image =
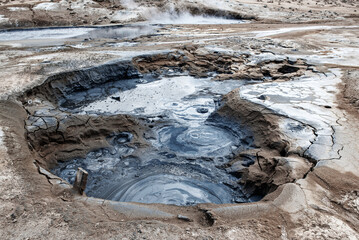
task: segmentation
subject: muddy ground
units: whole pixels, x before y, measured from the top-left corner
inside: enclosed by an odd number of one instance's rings
[[[0,37],[1,80],[0,101],[0,233],[1,239],[249,239],[359,239],[359,177],[358,114],[359,40],[358,3],[354,1],[233,1],[222,3],[207,1],[177,1],[171,5],[162,1],[94,1],[0,1],[0,24],[3,29],[57,26],[82,26],[126,24],[143,22],[158,23],[157,15],[175,25],[130,26],[123,35],[107,31],[89,35],[69,35],[59,38],[46,36],[41,39]],[[96,67],[117,66],[119,61],[125,61],[142,74],[154,73],[159,75],[174,72],[184,72],[195,77],[208,77],[210,72],[216,73],[213,81],[248,79],[253,82],[230,92],[224,96],[218,114],[248,127],[252,131],[255,141],[253,149],[239,153],[227,167],[233,167],[245,158],[254,157],[256,162],[249,167],[237,169],[243,185],[265,191],[268,195],[258,202],[235,204],[200,204],[196,206],[182,207],[170,205],[118,203],[80,196],[69,185],[47,171],[59,160],[66,160],[84,154],[97,146],[106,146],[105,136],[115,128],[126,128],[138,134],[137,143],[145,145],[140,133],[148,127],[132,117],[79,117],[71,115],[70,120],[60,128],[61,113],[55,128],[47,124],[35,130],[31,118],[39,107],[51,106],[61,94],[54,94],[47,83],[58,81],[58,86],[75,84],[87,79],[76,76],[96,73],[104,78],[113,72],[99,72]],[[249,22],[235,24],[195,25],[183,24],[183,14],[188,18],[200,15],[244,19]],[[61,134],[61,140],[57,139],[54,134]]]

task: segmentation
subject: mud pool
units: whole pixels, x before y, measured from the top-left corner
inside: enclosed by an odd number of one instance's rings
[[[64,45],[68,41],[86,41],[98,39],[123,39],[141,37],[139,36],[155,34],[161,25],[165,25],[172,24],[177,25],[200,24],[211,25],[234,24],[239,24],[247,22],[242,20],[241,20],[207,16],[193,16],[189,13],[172,16],[173,15],[164,13],[152,18],[146,22],[132,25],[97,26],[87,27],[61,27],[43,28],[21,29],[0,30],[0,45],[8,45],[20,47],[26,47]]]
[[[212,81],[208,78],[195,78],[188,76],[173,76],[160,78],[148,77],[116,81],[85,91],[75,92],[66,96],[59,104],[61,110],[75,114],[98,115],[108,115],[129,114],[145,121],[149,124],[151,131],[145,134],[149,145],[143,149],[130,144],[133,137],[131,132],[114,133],[107,138],[111,148],[98,149],[87,154],[86,158],[79,158],[60,163],[52,172],[73,184],[78,166],[85,169],[90,173],[86,191],[87,196],[126,202],[159,203],[181,205],[190,205],[209,202],[218,204],[222,203],[249,202],[259,200],[261,196],[246,194],[238,183],[239,179],[235,175],[233,169],[227,165],[238,152],[251,148],[252,138],[248,132],[226,119],[221,118],[216,114],[216,110],[220,105],[221,96],[244,84],[240,81]],[[255,162],[250,160],[242,163],[242,167],[247,167]]]
[[[26,29],[4,30],[0,30],[0,45],[9,45],[23,47],[31,47],[48,46],[63,45],[70,41],[71,42],[86,41],[98,39],[122,39],[139,37],[140,35],[155,34],[157,26],[137,24],[139,25],[132,25],[124,26],[120,25],[116,26],[82,27],[64,27],[42,28]]]

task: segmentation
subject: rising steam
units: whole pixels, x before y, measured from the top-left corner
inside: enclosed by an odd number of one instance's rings
[[[178,1],[174,3],[168,3],[161,8],[153,7],[149,7],[139,6],[135,1],[131,0],[121,0],[121,5],[127,9],[127,11],[119,13],[119,19],[121,18],[142,19],[150,23],[155,24],[233,24],[242,22],[237,20],[232,20],[223,18],[204,15],[194,15],[189,12],[184,6],[183,1]],[[222,1],[207,0],[206,5],[216,6],[218,8],[227,8],[226,4]],[[204,4],[205,2],[201,2]]]

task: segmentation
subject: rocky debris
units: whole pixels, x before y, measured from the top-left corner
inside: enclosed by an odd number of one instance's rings
[[[141,73],[155,73],[161,75],[165,75],[171,72],[188,72],[191,76],[202,77],[208,77],[215,74],[214,80],[241,79],[269,81],[280,80],[286,80],[303,75],[307,69],[307,65],[301,58],[294,61],[282,56],[278,56],[271,54],[252,55],[247,53],[238,53],[226,54],[219,52],[208,50],[189,45],[179,51],[166,54],[143,56],[138,56],[133,59],[133,64],[138,68]]]

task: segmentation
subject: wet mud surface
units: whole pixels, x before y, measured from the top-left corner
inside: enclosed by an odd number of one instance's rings
[[[73,184],[78,166],[86,169],[90,174],[86,195],[95,197],[119,201],[189,205],[208,202],[215,203],[222,203],[245,202],[259,200],[261,196],[245,194],[242,190],[238,178],[231,174],[231,169],[226,166],[238,152],[251,148],[252,138],[246,130],[238,125],[215,115],[216,110],[219,106],[222,95],[245,83],[237,81],[214,82],[209,79],[200,79],[188,76],[176,76],[178,77],[144,78],[118,81],[67,96],[60,109],[64,111],[80,114],[99,115],[128,114],[146,121],[150,128],[150,132],[145,132],[149,146],[145,148],[138,148],[130,145],[133,135],[129,132],[122,132],[108,137],[107,141],[111,144],[110,148],[96,150],[87,154],[86,158],[68,160],[51,171]],[[255,162],[246,162],[246,167]]]

